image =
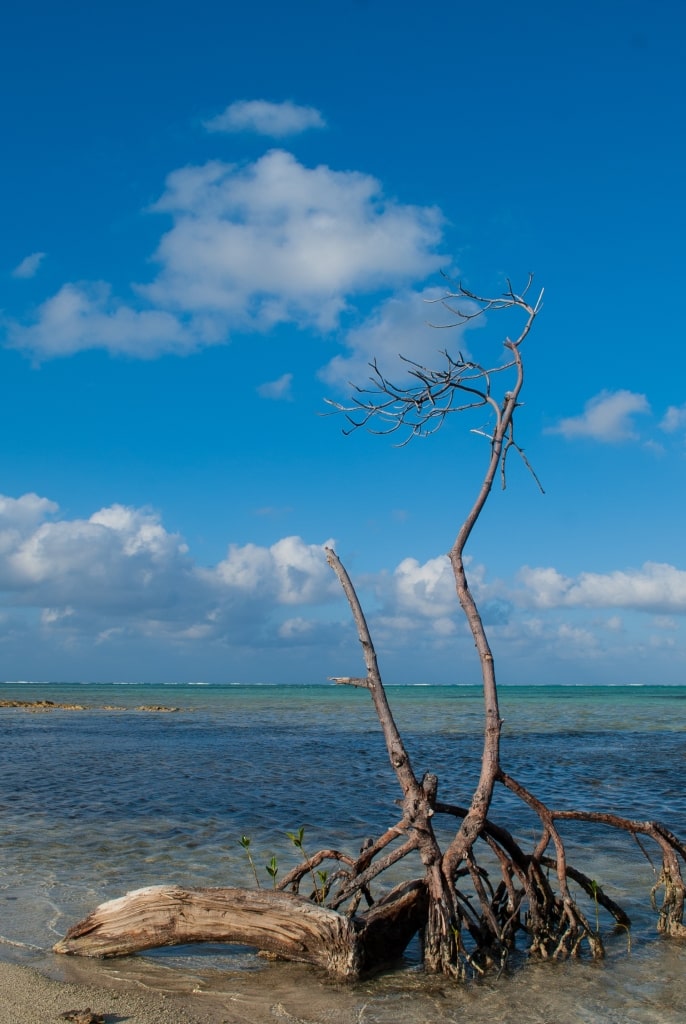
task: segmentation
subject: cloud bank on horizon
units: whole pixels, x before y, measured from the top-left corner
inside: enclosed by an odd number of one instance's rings
[[[183,538],[167,531],[159,515],[151,510],[116,505],[98,510],[84,520],[63,516],[55,502],[34,493],[14,498],[0,495],[0,592],[4,600],[0,616],[5,650],[38,641],[52,651],[64,645],[74,656],[98,648],[102,659],[130,643],[167,643],[172,654],[202,663],[209,650],[261,648],[319,652],[324,644],[343,648],[352,631],[337,583],[326,562],[325,548],[335,546],[334,539],[311,543],[298,536],[284,537],[270,546],[230,544],[224,559],[211,567],[199,565]],[[511,658],[527,643],[535,643],[543,660],[554,651],[557,659],[607,656],[643,660],[648,652],[644,640],[632,640],[628,612],[648,613],[653,618],[650,652],[672,650],[676,616],[686,614],[686,572],[672,565],[647,564],[625,572],[583,573],[573,580],[548,567],[525,567],[511,580],[489,580],[486,566],[470,563],[470,582],[496,647]],[[423,562],[405,557],[392,571],[365,575],[360,586],[370,607],[370,620],[380,650],[410,651],[441,660],[447,649],[469,651],[472,642],[455,599],[454,582],[446,555]],[[596,618],[602,612],[602,633],[569,624],[569,608]],[[539,611],[564,613],[540,618]]]

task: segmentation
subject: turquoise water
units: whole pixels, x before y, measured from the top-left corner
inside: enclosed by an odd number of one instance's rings
[[[685,1018],[684,948],[657,939],[648,903],[653,870],[631,838],[598,828],[564,826],[572,863],[607,885],[609,893],[625,903],[634,922],[631,954],[622,936],[609,940],[608,963],[532,966],[500,984],[481,986],[479,998],[418,974],[411,949],[405,969],[344,993],[299,965],[265,964],[247,950],[199,947],[167,951],[96,966],[49,954],[51,944],[99,902],[147,884],[246,885],[253,881],[237,839],[250,834],[259,868],[275,853],[284,870],[295,861],[285,831],[305,825],[308,848],[334,844],[355,854],[364,838],[396,821],[398,791],[366,691],[342,687],[0,683],[0,700],[43,698],[86,705],[84,711],[0,709],[0,957],[24,959],[63,975],[96,970],[114,979],[161,987],[199,988],[210,998],[229,989],[250,1020],[267,1019],[277,1003],[297,1017],[305,979],[309,995],[299,1012],[308,1020],[378,1020],[406,1024],[457,1019],[467,1010],[472,1020],[670,1022]],[[658,818],[686,836],[686,687],[579,687],[504,687],[501,698],[504,767],[553,806],[608,810],[631,817]],[[480,693],[475,687],[389,687],[389,697],[417,773],[434,770],[440,777],[440,799],[466,803],[479,770],[482,719]],[[492,816],[525,838],[536,826],[507,794],[498,796]],[[143,704],[178,708],[172,714],[135,710]],[[550,1005],[550,978],[564,1007]]]

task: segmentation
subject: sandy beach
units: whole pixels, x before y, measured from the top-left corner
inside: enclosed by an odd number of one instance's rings
[[[233,1015],[218,1005],[197,1004],[192,996],[181,996],[145,991],[118,990],[89,984],[77,984],[53,980],[28,967],[0,962],[0,1024],[49,1024],[65,1019],[62,1015],[69,1011],[90,1008],[93,1013],[102,1015],[106,1024],[117,1024],[129,1021],[136,1024],[237,1024],[245,1018]]]

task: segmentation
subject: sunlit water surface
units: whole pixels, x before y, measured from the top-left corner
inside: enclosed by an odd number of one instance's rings
[[[654,869],[630,837],[604,829],[566,825],[571,860],[625,905],[633,921],[630,952],[625,935],[607,936],[608,958],[603,964],[528,965],[495,982],[460,987],[422,975],[412,948],[402,969],[352,987],[338,986],[306,966],[265,962],[243,947],[187,947],[97,963],[52,955],[49,948],[72,924],[103,901],[147,884],[254,885],[239,839],[249,834],[259,871],[274,853],[283,872],[296,858],[285,832],[305,825],[306,847],[339,846],[355,854],[365,837],[396,821],[398,792],[366,692],[339,687],[123,686],[0,683],[0,699],[47,699],[84,704],[88,710],[40,712],[0,708],[0,957],[31,963],[59,977],[195,992],[204,1005],[217,1004],[217,1020],[414,1024],[444,1021],[630,1024],[669,1024],[686,1019],[686,947],[657,938],[648,900]],[[612,811],[630,817],[659,819],[686,836],[686,687],[516,687],[502,690],[504,767],[552,805]],[[389,695],[417,773],[436,771],[444,801],[466,803],[478,773],[482,716],[478,690],[468,687],[389,687]],[[508,795],[499,795],[491,815],[526,839],[536,825]],[[173,714],[136,710],[142,704],[179,708]]]

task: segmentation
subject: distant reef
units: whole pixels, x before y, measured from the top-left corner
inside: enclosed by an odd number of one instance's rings
[[[10,708],[21,709],[38,712],[57,710],[85,711],[92,710],[121,711],[131,710],[153,712],[178,712],[182,708],[159,705],[140,705],[134,709],[130,709],[123,706],[107,705],[99,707],[73,703],[56,702],[48,699],[38,700],[0,700],[0,708]]]

